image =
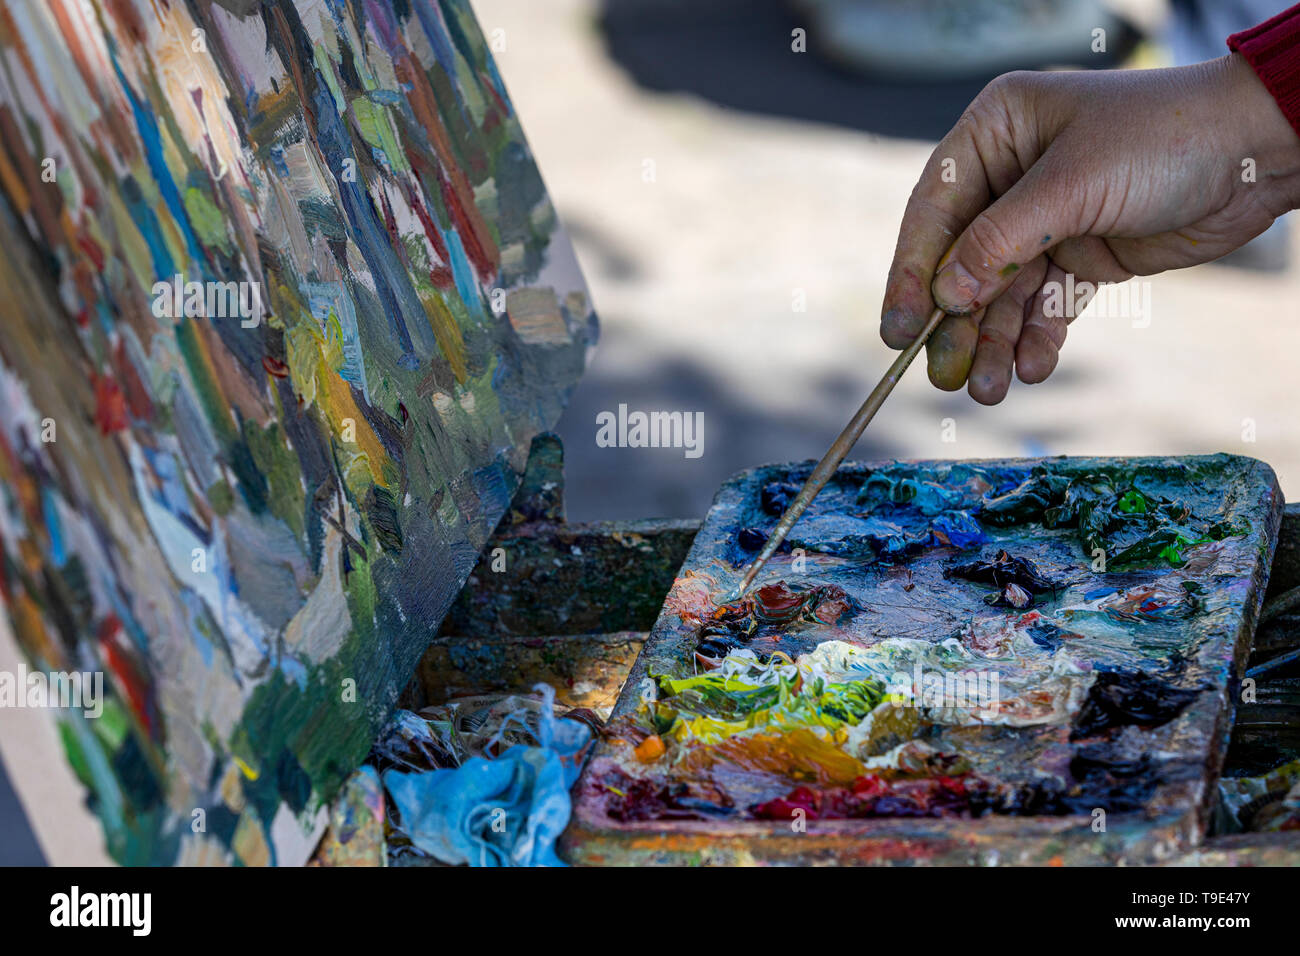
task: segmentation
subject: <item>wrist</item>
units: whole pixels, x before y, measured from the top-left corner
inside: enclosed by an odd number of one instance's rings
[[[1276,217],[1292,209],[1300,208],[1300,138],[1274,96],[1241,53],[1234,53],[1206,65],[1214,68],[1214,83],[1223,95],[1218,121],[1225,125],[1241,156],[1233,159],[1242,165],[1243,182],[1252,182],[1244,178],[1248,159],[1254,178],[1252,185],[1259,187],[1265,207]]]

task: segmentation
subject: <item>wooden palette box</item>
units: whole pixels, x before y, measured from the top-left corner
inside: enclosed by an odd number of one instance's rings
[[[852,658],[860,676],[880,675],[871,649],[887,648],[891,665],[913,661],[941,669],[925,647],[946,647],[964,667],[1001,676],[1002,717],[964,717],[949,707],[914,706],[894,734],[845,743],[842,732],[862,715],[810,726],[822,744],[797,736],[799,713],[746,715],[748,730],[673,715],[667,682],[687,682],[708,671],[700,644],[729,612],[713,603],[739,579],[747,554],[741,531],[763,532],[774,523],[780,486],[798,486],[811,464],[769,466],[744,472],[722,486],[619,698],[608,737],[599,745],[579,784],[565,850],[576,863],[912,863],[1153,863],[1171,860],[1195,846],[1204,832],[1227,745],[1239,682],[1268,579],[1283,505],[1272,471],[1260,461],[1225,455],[1182,458],[846,464],[791,535],[794,548],[771,563],[759,585],[782,579],[797,596],[831,588],[830,611],[818,617],[815,598],[789,622],[779,599],[744,644],[761,659],[798,662],[803,685],[826,672],[827,646]],[[1037,472],[1080,485],[1089,476],[1105,476],[1133,510],[1162,508],[1178,528],[1171,557],[1099,565],[1076,524],[1044,529],[1040,519],[997,525],[989,505]],[[1055,586],[1026,608],[990,607],[996,589],[950,576],[954,567],[1001,551],[1027,559]],[[888,762],[900,739],[961,763],[949,775]],[[902,803],[820,797],[855,787],[854,773],[886,786],[905,780]],[[1173,710],[1101,719],[1125,693],[1176,697]],[[928,800],[911,783],[955,776],[981,792],[978,800]],[[977,516],[984,538],[955,548],[951,525],[935,519],[954,512]],[[772,731],[762,754],[733,744]],[[1112,562],[1134,541],[1120,529]],[[837,762],[818,749],[828,741],[847,758]],[[1140,531],[1159,521],[1119,518]],[[807,706],[826,709],[834,704],[823,695]],[[916,503],[938,487],[927,507]]]

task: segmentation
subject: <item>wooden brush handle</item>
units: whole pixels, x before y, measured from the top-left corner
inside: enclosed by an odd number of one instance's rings
[[[856,413],[819,462],[795,498],[786,509],[758,556],[750,565],[730,600],[735,600],[744,594],[762,568],[776,551],[809,505],[830,479],[860,438],[864,430],[918,354],[945,314],[941,309],[936,308],[917,337],[900,353]]]

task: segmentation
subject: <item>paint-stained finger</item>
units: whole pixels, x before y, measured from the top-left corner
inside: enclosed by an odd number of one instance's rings
[[[955,215],[918,194],[921,189],[919,184],[908,205],[887,282],[881,321],[881,338],[891,348],[902,349],[913,341],[934,308],[930,293],[930,285],[939,260],[960,231],[962,224]]]
[[[959,390],[966,382],[976,350],[979,323],[983,316],[982,311],[972,315],[948,316],[939,324],[927,343],[927,362],[930,381],[937,387],[946,391]]]
[[[1024,321],[1016,350],[1016,373],[1023,383],[1034,384],[1044,381],[1054,370],[1059,359],[1059,351],[1065,341],[1068,322],[1067,315],[1073,318],[1074,306],[1066,302],[1066,293],[1072,286],[1066,283],[1066,272],[1053,262],[1048,265],[1043,284],[1035,295],[1026,303]]]
[[[944,138],[932,154],[907,203],[887,281],[882,309],[881,337],[890,348],[903,349],[914,340],[934,308],[930,286],[941,258],[969,221],[987,204],[991,196],[989,181],[976,142],[978,123],[965,116]]]
[[[930,286],[936,263],[956,234],[951,218],[941,222],[940,214],[935,213],[911,224],[904,220],[905,234],[900,236],[895,258],[888,277],[880,328],[882,340],[891,348],[902,349],[912,342],[922,329],[926,318],[934,309],[930,294]]]
[[[1080,228],[1077,211],[1071,202],[1069,184],[1039,166],[1033,167],[1007,191],[978,215],[955,242],[936,274],[932,287],[933,300],[949,313],[974,311],[987,306],[1017,280],[1026,263],[1047,252],[1064,237],[1072,236]]]
[[[968,392],[974,400],[986,405],[996,405],[1006,397],[1012,379],[1016,353],[1016,344],[1020,337],[1027,304],[1041,284],[1047,271],[1048,261],[1044,255],[1027,264],[1013,284],[987,308],[980,324],[975,356],[968,377]]]

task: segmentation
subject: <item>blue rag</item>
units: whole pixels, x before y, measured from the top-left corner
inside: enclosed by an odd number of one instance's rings
[[[553,846],[567,824],[571,808],[569,791],[580,771],[579,755],[592,736],[589,727],[577,721],[555,718],[549,706],[543,711],[538,732],[539,747],[516,744],[494,759],[471,757],[459,768],[410,773],[389,769],[382,780],[401,816],[401,828],[416,847],[445,863],[478,866],[564,866]]]

